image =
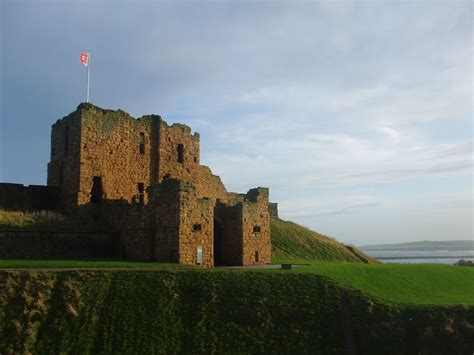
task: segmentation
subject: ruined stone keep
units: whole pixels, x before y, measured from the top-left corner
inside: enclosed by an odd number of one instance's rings
[[[121,256],[127,258],[208,266],[231,265],[259,265],[271,262],[271,248],[268,188],[259,187],[242,194],[228,192],[219,176],[213,175],[209,168],[200,164],[200,136],[184,124],[168,125],[159,115],[149,115],[136,119],[125,112],[102,109],[91,104],[82,103],[77,110],[53,124],[51,138],[51,160],[48,165],[48,186],[60,188],[59,208],[69,213],[90,214],[107,220],[117,229]]]

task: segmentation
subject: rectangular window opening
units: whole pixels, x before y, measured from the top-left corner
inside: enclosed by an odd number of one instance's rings
[[[142,155],[146,154],[145,153],[145,136],[143,132],[140,133],[139,142],[139,153]]]
[[[184,163],[184,145],[182,144],[178,144],[177,149],[178,157],[177,159],[179,163]]]
[[[261,229],[259,225],[255,225],[253,228],[253,233],[260,233],[261,231]]]
[[[193,227],[193,231],[196,232],[201,231],[202,229],[202,225],[200,224],[194,224]]]

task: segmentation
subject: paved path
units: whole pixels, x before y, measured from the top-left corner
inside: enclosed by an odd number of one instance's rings
[[[249,266],[224,266],[212,268],[186,267],[185,265],[173,267],[160,267],[152,268],[130,267],[61,267],[37,267],[39,268],[29,267],[22,268],[20,267],[10,268],[8,267],[0,268],[0,271],[165,271],[186,271],[191,270],[228,269],[281,269],[283,264],[265,264],[267,265]],[[308,266],[306,264],[291,264],[293,268]]]

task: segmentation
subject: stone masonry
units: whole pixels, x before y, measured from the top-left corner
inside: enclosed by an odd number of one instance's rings
[[[193,134],[188,126],[181,124],[168,125],[159,115],[149,115],[136,119],[124,112],[102,109],[91,104],[82,103],[77,110],[53,124],[51,139],[51,160],[48,166],[48,185],[60,189],[59,208],[67,213],[92,214],[105,219],[115,226],[118,231],[121,254],[124,258],[162,261],[205,266],[236,265],[259,265],[271,262],[271,248],[268,188],[251,189],[247,194],[228,193],[219,176],[213,175],[209,167],[200,165],[200,137],[198,133]]]

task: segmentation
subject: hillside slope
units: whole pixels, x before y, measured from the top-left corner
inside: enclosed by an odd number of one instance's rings
[[[286,221],[276,218],[271,218],[272,254],[273,258],[282,259],[290,259],[320,261],[349,262],[378,263],[378,261],[366,255],[362,252],[354,247],[345,245],[311,230],[290,221]]]
[[[473,343],[474,308],[465,306],[443,307],[393,307],[362,295],[356,291],[342,287],[326,278],[309,273],[261,272],[241,270],[131,271],[0,271],[0,354],[56,354],[63,353],[86,354],[129,354],[133,353],[154,354],[271,354],[275,353],[310,354],[340,354],[345,353],[374,354],[472,354]]]

